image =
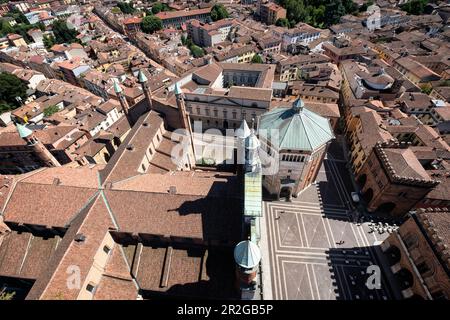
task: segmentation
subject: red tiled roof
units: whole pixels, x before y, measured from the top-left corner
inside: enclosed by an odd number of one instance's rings
[[[157,17],[163,20],[176,18],[193,16],[198,15],[205,14],[209,14],[211,11],[212,7],[201,9],[196,9],[187,11],[183,10],[184,11],[169,11],[161,12],[155,15]]]
[[[122,21],[123,24],[140,24],[142,22],[142,18],[136,17],[129,17],[131,18],[127,18]]]

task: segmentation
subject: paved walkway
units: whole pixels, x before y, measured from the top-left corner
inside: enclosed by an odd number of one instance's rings
[[[352,190],[352,185],[343,161],[337,157],[329,157],[323,164],[316,183],[303,191],[299,197],[292,202],[278,201],[264,203],[264,212],[267,242],[262,245],[263,272],[268,272],[263,279],[264,299],[296,299],[317,300],[344,299],[348,300],[359,299],[390,299],[391,295],[382,279],[382,290],[369,290],[365,284],[369,276],[366,272],[368,265],[377,264],[375,251],[373,245],[386,237],[387,235],[369,234],[367,225],[350,222],[348,213],[352,212],[350,194]],[[270,277],[270,285],[266,284]]]

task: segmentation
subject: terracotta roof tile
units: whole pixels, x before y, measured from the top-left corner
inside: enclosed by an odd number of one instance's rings
[[[7,204],[3,214],[6,222],[25,223],[34,224],[44,226],[64,227],[69,223],[71,219],[85,204],[88,200],[96,191],[96,189],[82,188],[66,186],[48,185],[32,183],[20,183],[17,184],[11,197]],[[24,195],[26,195],[26,199],[24,202]]]

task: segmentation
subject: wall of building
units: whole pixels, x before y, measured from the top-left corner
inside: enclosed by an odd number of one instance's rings
[[[390,265],[391,271],[396,275],[403,269],[407,270],[413,279],[412,285],[402,291],[404,298],[415,297],[426,299],[435,298],[445,295],[449,300],[450,296],[450,281],[449,276],[445,271],[414,219],[410,217],[406,222],[402,224],[398,231],[393,233],[382,243],[381,248],[387,256],[394,251],[400,252],[400,259],[390,259]]]
[[[392,182],[385,171],[375,151],[372,152],[356,177],[362,188],[361,190],[363,197],[367,203],[367,209],[372,212],[395,205],[393,209],[389,210],[381,210],[385,213],[389,213],[394,216],[404,216],[418,202],[425,197],[428,192],[431,191],[431,187],[423,187]]]

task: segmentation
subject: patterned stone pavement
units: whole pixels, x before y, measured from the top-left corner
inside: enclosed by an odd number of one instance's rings
[[[264,296],[279,299],[331,300],[338,299],[350,300],[355,299],[390,299],[391,295],[382,278],[382,289],[370,290],[365,285],[368,276],[367,267],[372,264],[377,264],[374,243],[384,239],[379,235],[369,234],[367,225],[350,222],[348,213],[352,212],[350,195],[352,188],[344,162],[329,155],[323,165],[315,184],[303,191],[299,197],[291,202],[282,201],[264,202],[264,218],[267,243],[263,246],[268,249],[263,251],[263,261],[269,260],[270,268],[264,268],[270,272],[270,278],[266,274],[264,279],[270,279],[271,283],[262,287],[266,290]],[[344,244],[336,244],[342,240]]]

